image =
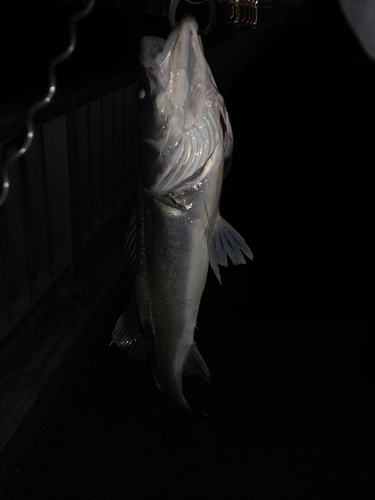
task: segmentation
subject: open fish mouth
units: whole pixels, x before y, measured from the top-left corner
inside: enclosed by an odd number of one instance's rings
[[[191,178],[204,166],[219,145],[218,151],[223,151],[223,156],[228,157],[231,153],[233,145],[232,129],[222,96],[218,91],[210,69],[204,55],[202,43],[195,18],[188,14],[174,28],[166,40],[153,36],[142,38],[140,60],[146,72],[153,101],[154,122],[157,126],[157,134],[153,137],[143,138],[161,153],[163,166],[150,189],[164,195],[184,185],[184,180]]]

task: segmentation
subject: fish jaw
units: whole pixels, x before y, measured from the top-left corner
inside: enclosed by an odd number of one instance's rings
[[[166,41],[156,37],[146,37],[142,39],[140,59],[144,76],[142,85],[145,89],[139,103],[140,112],[148,119],[142,120],[144,127],[142,133],[144,148],[148,153],[143,162],[143,174],[147,181],[147,187],[163,196],[175,190],[188,178],[192,176],[202,168],[217,146],[223,148],[225,157],[230,156],[233,146],[233,136],[230,121],[222,97],[218,91],[212,73],[204,56],[202,43],[197,31],[197,24],[193,16],[187,14],[171,32]],[[156,153],[151,153],[152,148]]]
[[[185,126],[199,125],[202,119],[206,91],[207,75],[207,63],[204,57],[201,40],[197,32],[197,23],[193,16],[187,15],[181,21],[170,33],[167,40],[152,36],[143,38],[141,42],[140,59],[141,64],[146,71],[149,80],[151,93],[157,96],[157,114],[164,119],[166,123],[170,122],[169,134],[176,134],[178,130]],[[169,142],[172,142],[171,135]]]

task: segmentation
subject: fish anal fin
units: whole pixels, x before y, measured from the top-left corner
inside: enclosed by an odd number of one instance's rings
[[[188,355],[183,368],[183,375],[187,376],[194,375],[199,375],[203,377],[206,381],[210,382],[210,373],[208,368],[206,364],[198,350],[195,343],[190,346]]]
[[[133,293],[132,297],[123,314],[119,318],[116,323],[112,333],[112,338],[116,345],[122,349],[127,354],[137,361],[143,361],[146,359],[147,351],[147,346],[142,337],[141,332],[141,324],[139,319],[138,308],[135,293]]]
[[[220,283],[221,281],[218,266],[227,266],[227,257],[229,257],[233,264],[246,264],[244,256],[245,255],[252,260],[253,256],[252,252],[241,235],[224,219],[219,214],[215,220],[213,228],[209,225],[206,229],[206,239],[208,248],[210,263]]]

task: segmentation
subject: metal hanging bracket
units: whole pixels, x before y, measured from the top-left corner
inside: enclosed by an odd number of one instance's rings
[[[200,36],[204,36],[210,33],[214,29],[216,25],[217,15],[216,5],[215,0],[197,0],[198,1],[190,0],[184,0],[191,4],[200,4],[206,1],[208,5],[210,13],[210,18],[208,26],[206,28],[197,30]],[[169,22],[172,28],[175,27],[176,23],[175,17],[177,8],[181,0],[171,0],[169,11]]]

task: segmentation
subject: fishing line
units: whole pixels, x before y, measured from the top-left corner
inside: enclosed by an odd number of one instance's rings
[[[26,118],[27,128],[27,133],[24,141],[22,147],[12,154],[5,160],[2,172],[0,170],[0,182],[2,189],[0,196],[0,207],[4,203],[8,195],[10,187],[9,173],[11,164],[22,156],[29,148],[32,142],[34,135],[34,131],[33,116],[35,112],[49,103],[53,97],[56,91],[56,80],[55,69],[57,65],[66,59],[74,52],[76,44],[76,36],[75,23],[89,14],[92,10],[96,0],[88,0],[88,4],[80,11],[74,14],[69,18],[70,42],[66,50],[51,60],[48,71],[49,73],[49,87],[48,94],[41,100],[31,105],[28,109]]]

